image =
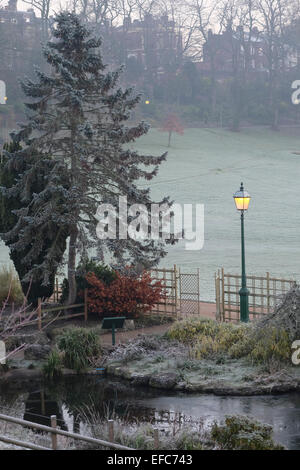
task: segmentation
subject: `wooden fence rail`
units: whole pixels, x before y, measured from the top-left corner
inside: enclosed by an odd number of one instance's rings
[[[152,279],[161,281],[164,288],[164,295],[160,302],[159,302],[151,309],[150,314],[169,315],[175,317],[179,317],[191,314],[200,314],[200,272],[198,268],[193,272],[183,272],[175,264],[172,268],[151,268],[150,273]]]
[[[0,436],[0,441],[6,442],[12,444],[22,447],[29,448],[33,450],[57,450],[57,435],[60,435],[74,439],[90,443],[96,446],[100,446],[118,450],[135,450],[135,449],[112,442],[107,441],[98,439],[66,431],[61,430],[56,427],[56,415],[51,416],[51,423],[54,424],[54,427],[47,426],[6,415],[0,413],[0,421],[12,423],[46,432],[51,433],[52,439],[52,449],[25,442],[20,441],[16,439],[5,436]]]
[[[163,287],[163,294],[159,302],[156,303],[147,314],[150,315],[156,314],[175,318],[191,314],[200,314],[200,273],[198,269],[193,272],[183,272],[175,265],[170,268],[153,268],[149,271],[153,282],[160,281]],[[84,316],[85,321],[87,321],[88,311],[88,290],[85,288],[84,303],[67,306],[51,306],[43,307],[42,299],[38,298],[38,314],[37,321],[39,330],[41,330],[45,314],[58,312],[58,313],[75,308],[84,307],[84,312],[63,316],[64,319]],[[58,303],[62,289],[56,277],[55,282],[53,295],[47,301],[47,303]]]
[[[49,450],[51,449],[35,444],[34,444],[27,442],[22,441],[12,438],[10,438],[6,436],[0,435],[0,441],[10,444],[15,445],[19,447],[27,448],[31,450]]]
[[[279,298],[283,295],[295,284],[295,280],[273,277],[267,272],[265,276],[247,275],[247,286],[249,290],[249,308],[250,320],[269,313],[273,310]],[[217,315],[217,319],[221,321],[239,321],[240,300],[239,293],[241,285],[241,275],[225,273],[223,268],[216,273],[215,278],[216,305]]]
[[[57,317],[55,320],[63,318],[64,319],[68,319],[83,316],[86,323],[88,319],[88,291],[86,288],[84,291],[84,303],[78,304],[68,305],[64,305],[53,307],[49,307],[43,308],[43,303],[41,298],[38,298],[37,319],[38,329],[41,330],[43,321],[49,321],[49,319],[45,318],[45,314],[49,313],[53,313],[57,312]],[[68,311],[75,308],[80,308],[78,307],[83,307],[84,311],[79,313],[63,315],[61,318],[61,312]]]

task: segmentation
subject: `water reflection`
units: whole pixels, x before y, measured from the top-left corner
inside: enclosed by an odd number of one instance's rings
[[[47,426],[51,426],[51,416],[56,414],[57,420],[57,425],[63,430],[69,431],[63,417],[62,406],[60,402],[53,400],[53,398],[46,393],[44,389],[41,390],[29,393],[28,397],[25,402],[25,412],[23,418],[25,420],[40,424]]]
[[[78,433],[87,429],[87,422],[96,415],[105,419],[117,416],[133,424],[137,421],[154,423],[163,432],[174,432],[182,426],[187,424],[196,429],[203,423],[207,426],[216,420],[221,420],[226,414],[242,414],[254,417],[273,426],[275,440],[285,445],[291,449],[300,449],[300,394],[296,393],[288,395],[274,396],[234,397],[223,397],[208,395],[195,395],[180,393],[171,393],[150,389],[132,387],[126,383],[115,380],[103,379],[88,377],[74,377],[52,384],[37,383],[28,385],[26,393],[13,389],[1,390],[0,401],[0,407],[2,412],[5,405],[7,413],[18,401],[20,409],[19,416],[27,420],[50,426],[50,416],[56,414],[60,428]]]

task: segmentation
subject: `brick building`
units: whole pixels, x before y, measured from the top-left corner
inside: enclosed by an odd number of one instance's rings
[[[141,84],[147,76],[148,83],[158,78],[171,68],[175,69],[182,55],[182,38],[174,23],[165,16],[157,19],[148,14],[143,20],[125,20],[123,24],[117,27],[109,26],[95,31],[103,35],[107,61],[116,65],[124,63],[127,67],[129,82]],[[0,80],[4,80],[7,85],[8,103],[16,100],[21,96],[17,78],[26,75],[33,76],[33,64],[40,64],[41,60],[42,22],[35,14],[34,10],[21,11],[17,10],[17,0],[8,0],[8,5],[0,10],[0,40],[1,44],[0,57]]]
[[[17,0],[9,0],[8,5],[0,10],[0,79],[5,81],[7,90],[8,104],[15,100],[20,94],[18,82],[17,78],[26,75],[32,76],[33,68],[33,64],[40,63],[41,53],[40,49],[41,35],[41,28],[40,19],[36,17],[33,9],[28,9],[26,12],[17,10]]]
[[[240,27],[234,30],[229,27],[220,34],[215,34],[210,30],[206,41],[203,47],[203,60],[197,63],[197,67],[204,75],[211,73],[213,67],[217,78],[222,79],[232,76],[237,60],[241,68],[244,67],[248,73],[257,76],[268,72],[269,68],[268,57],[268,42],[263,33],[259,32],[258,28],[253,28],[251,35]],[[285,43],[283,49],[284,52],[281,67],[287,71],[297,66],[298,61],[297,57],[298,55],[296,49]]]
[[[238,29],[235,31],[228,27],[225,31],[220,34],[215,34],[210,30],[206,41],[203,46],[203,58],[201,62],[197,62],[197,68],[205,74],[210,74],[213,66],[215,73],[218,78],[226,78],[231,76],[238,60],[240,67],[244,67],[247,59],[247,65],[249,72],[261,73],[267,71],[267,61],[264,48],[265,49],[266,45],[263,39],[260,35],[257,29],[254,28],[250,38],[248,33]]]
[[[142,21],[138,20],[125,20],[122,25],[114,29],[114,38],[119,51],[118,62],[129,63],[131,67],[136,68],[141,72],[146,72],[154,78],[165,73],[169,67],[175,67],[180,61],[182,54],[182,37],[174,22],[169,20],[167,15],[157,19],[150,15],[146,15]]]

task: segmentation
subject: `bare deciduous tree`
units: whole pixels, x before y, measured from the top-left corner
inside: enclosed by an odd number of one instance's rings
[[[53,5],[53,0],[23,0],[25,4],[26,3],[30,5],[36,10],[38,10],[39,13],[42,21],[42,39],[43,41],[47,39],[48,35],[49,23],[49,19],[50,15]]]
[[[256,6],[258,14],[257,20],[263,34],[265,46],[264,51],[267,61],[269,93],[269,103],[272,116],[272,121],[271,125],[274,130],[278,130],[279,106],[279,100],[278,93],[280,78],[284,72],[286,47],[284,41],[285,31],[292,17],[291,14],[294,4],[293,0],[256,0]]]
[[[217,57],[217,46],[215,42],[210,40],[213,33],[212,32],[213,27],[217,28],[219,33],[222,27],[216,23],[217,7],[217,3],[208,4],[206,0],[188,0],[187,4],[191,13],[195,17],[196,23],[195,25],[199,40],[199,46],[202,47],[205,43],[208,59],[209,57],[209,71],[211,86],[211,113],[214,117],[216,110],[216,106],[217,96],[216,92],[217,88],[216,69],[217,65],[216,63]]]

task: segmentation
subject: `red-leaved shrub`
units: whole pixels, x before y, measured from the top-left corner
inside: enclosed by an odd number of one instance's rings
[[[107,285],[96,277],[94,273],[88,273],[86,279],[90,287],[88,289],[88,307],[89,311],[99,314],[101,317],[118,315],[134,318],[140,313],[147,312],[156,304],[164,297],[162,281],[157,281],[153,282],[149,273],[145,273],[139,278],[121,275],[117,272],[117,278],[109,285]]]

